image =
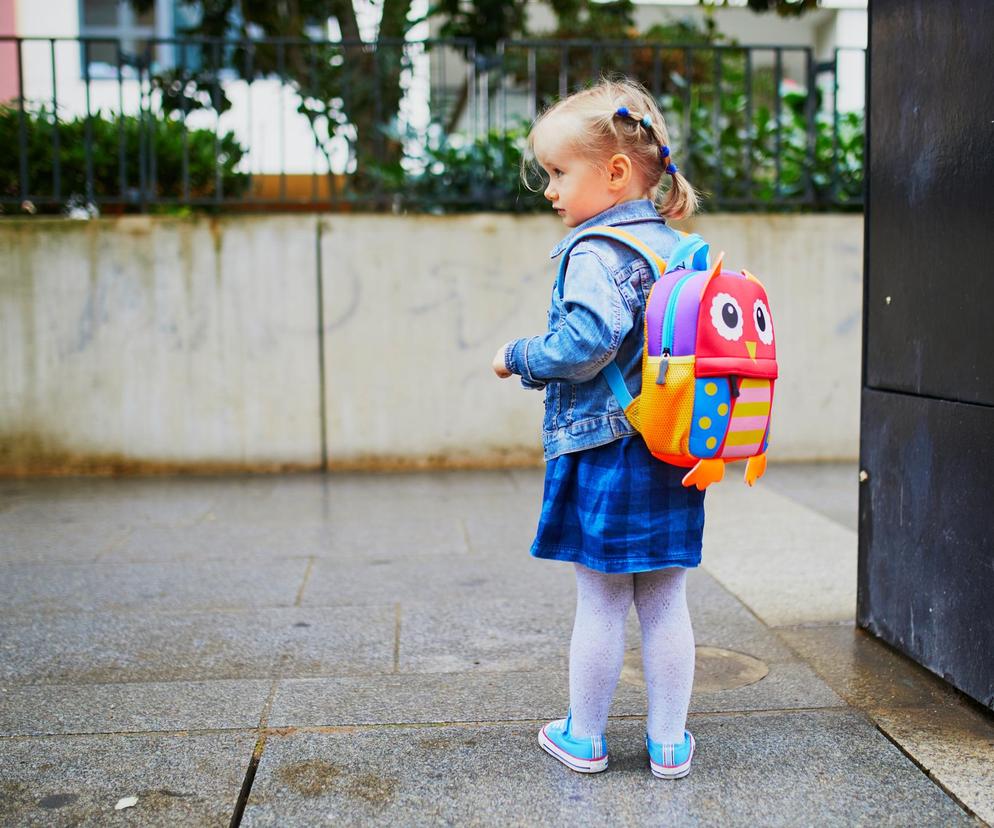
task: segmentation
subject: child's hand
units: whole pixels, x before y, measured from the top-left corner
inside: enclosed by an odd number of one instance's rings
[[[507,378],[513,375],[507,370],[504,356],[506,345],[503,345],[497,352],[493,359],[492,366],[495,373],[499,378]]]

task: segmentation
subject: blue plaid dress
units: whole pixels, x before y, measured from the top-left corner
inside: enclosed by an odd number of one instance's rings
[[[639,435],[631,435],[594,448],[564,454],[547,461],[541,517],[531,553],[535,557],[574,562],[605,573],[632,573],[674,566],[693,567],[700,564],[704,521],[704,492],[682,486],[681,480],[687,470],[661,462],[652,456]]]

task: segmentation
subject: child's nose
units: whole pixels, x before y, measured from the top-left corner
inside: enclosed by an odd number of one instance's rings
[[[556,194],[551,182],[546,188],[544,192],[544,196],[547,200],[551,201],[555,201]]]

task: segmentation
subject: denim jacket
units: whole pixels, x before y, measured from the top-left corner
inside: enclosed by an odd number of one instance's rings
[[[564,285],[564,298],[559,297],[554,279],[546,334],[509,341],[504,354],[506,369],[520,376],[524,388],[546,389],[542,444],[546,461],[568,452],[592,448],[635,432],[599,371],[616,358],[630,392],[637,396],[641,386],[641,355],[644,336],[644,309],[653,280],[647,263],[630,248],[612,239],[596,238],[581,241],[570,254]],[[620,226],[638,237],[665,259],[680,237],[659,215],[648,199],[620,203],[573,229],[550,253],[553,259],[562,254],[579,231],[597,225]]]

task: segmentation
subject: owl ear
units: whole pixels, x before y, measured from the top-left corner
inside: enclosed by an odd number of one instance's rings
[[[765,288],[760,280],[747,270],[743,269],[741,273],[746,279],[755,283],[765,292]]]
[[[710,281],[720,274],[723,263],[724,252],[722,251],[718,253],[712,266],[709,274],[702,288],[701,295],[703,297],[705,291],[706,291]]]

